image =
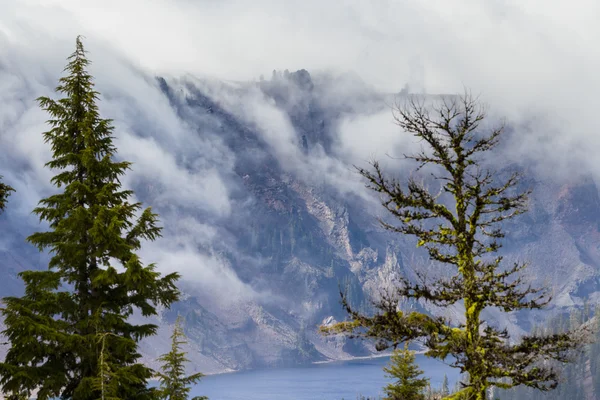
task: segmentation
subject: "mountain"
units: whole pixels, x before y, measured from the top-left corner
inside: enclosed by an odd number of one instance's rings
[[[150,82],[156,96],[173,112],[185,136],[167,135],[141,118],[126,127],[132,136],[117,141],[118,149],[127,148],[123,155],[144,153],[149,162],[135,162],[129,183],[143,203],[154,206],[165,226],[163,245],[146,244],[145,259],[167,270],[183,269],[183,300],[154,319],[161,328],[158,335],[142,343],[144,358],[150,365],[168,348],[170,329],[179,313],[184,317],[192,369],[209,373],[264,367],[285,366],[374,354],[373,344],[339,337],[321,337],[316,327],[346,318],[340,304],[339,288],[347,290],[351,303],[366,310],[381,290],[393,287],[401,274],[415,280],[415,270],[427,270],[430,276],[448,273],[430,262],[414,241],[383,230],[375,220],[384,213],[375,196],[367,190],[350,166],[363,163],[356,150],[377,141],[375,116],[387,115],[395,94],[377,92],[352,75],[314,74],[302,71],[273,73],[272,79],[255,82],[226,82],[190,77],[161,77]],[[530,260],[529,276],[534,284],[550,287],[555,297],[550,308],[544,311],[505,315],[490,309],[485,317],[519,335],[551,315],[582,304],[585,299],[600,300],[600,200],[595,180],[583,174],[567,181],[540,172],[526,160],[508,163],[490,160],[503,176],[518,168],[525,173],[522,189],[533,188],[530,212],[505,225],[507,235],[502,252],[507,262]],[[44,266],[47,257],[24,243],[24,238],[37,227],[10,210],[0,218],[0,268],[4,277],[0,285],[2,295],[18,294],[22,289],[15,274],[24,269]],[[406,303],[403,308],[417,307],[461,321],[461,306],[439,310],[427,304]],[[154,177],[169,166],[160,160],[168,160],[186,171],[186,177],[162,179]],[[416,144],[395,139],[383,148],[393,156],[409,151]],[[385,162],[401,178],[410,174],[411,166],[383,155]],[[518,140],[519,126],[511,126],[505,140]],[[170,151],[166,156],[153,153],[154,145]],[[124,95],[115,89],[106,93],[109,100]],[[209,183],[191,187],[197,176]],[[339,134],[348,128],[354,135]]]

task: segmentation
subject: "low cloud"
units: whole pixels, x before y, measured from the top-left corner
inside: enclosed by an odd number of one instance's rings
[[[161,210],[166,236],[144,253],[144,259],[168,271],[178,267],[187,279],[206,281],[216,288],[232,286],[240,293],[252,293],[220,256],[216,244],[223,241],[222,219],[229,217],[238,205],[231,194],[237,189],[233,169],[236,159],[216,131],[197,132],[196,121],[181,118],[153,79],[157,75],[181,76],[186,74],[229,82],[221,88],[208,88],[229,112],[256,129],[286,171],[316,185],[334,186],[341,194],[352,194],[373,201],[351,164],[361,164],[375,157],[400,171],[405,167],[393,157],[413,150],[420,144],[394,124],[390,110],[356,97],[363,86],[387,93],[396,93],[407,83],[414,90],[430,93],[457,93],[467,86],[489,103],[493,118],[504,115],[514,130],[502,156],[513,161],[529,160],[543,174],[566,177],[583,170],[600,177],[600,164],[596,155],[600,138],[595,132],[600,54],[596,51],[600,5],[584,0],[569,4],[529,1],[395,1],[389,0],[333,2],[256,0],[191,1],[187,0],[88,0],[3,0],[0,9],[0,173],[18,191],[11,199],[9,220],[22,219],[28,230],[39,229],[36,217],[29,214],[39,199],[55,190],[49,183],[53,173],[42,165],[51,158],[49,147],[41,137],[47,117],[35,104],[36,96],[52,94],[77,34],[83,34],[93,63],[90,69],[103,96],[100,105],[102,115],[114,119],[119,157],[135,162],[124,185],[147,190],[149,200]],[[364,115],[339,114],[331,153],[317,146],[307,156],[301,151],[300,138],[286,114],[256,88],[240,94],[234,87],[275,69],[350,72],[365,80],[347,79],[321,97],[325,103],[368,108]],[[199,212],[183,220],[178,210],[191,208]]]
[[[211,246],[219,237],[217,230],[212,226],[204,224],[188,216],[178,218],[171,215],[165,222],[165,228],[164,235],[153,244],[149,244],[143,248],[142,255],[144,259],[157,263],[161,271],[166,273],[177,272],[182,275],[189,287],[193,286],[193,294],[200,294],[221,305],[230,302],[253,299],[259,296],[249,285],[241,281],[226,258],[219,255]]]
[[[69,54],[76,34],[83,33],[96,65],[95,74],[107,93],[114,87],[136,97],[145,110],[152,110],[156,103],[141,79],[131,79],[132,71],[139,69],[154,74],[210,76],[226,80],[248,81],[270,73],[271,69],[352,71],[382,92],[398,92],[407,82],[415,89],[433,93],[456,93],[466,86],[483,95],[493,111],[518,125],[527,124],[514,151],[533,159],[548,171],[554,170],[552,162],[569,167],[574,153],[583,167],[600,173],[594,150],[600,143],[594,134],[597,93],[600,85],[595,76],[600,66],[595,38],[600,32],[596,23],[600,6],[588,0],[580,0],[568,5],[537,0],[527,2],[458,0],[449,2],[438,0],[433,2],[380,0],[365,3],[359,0],[325,3],[316,0],[290,1],[261,0],[250,2],[240,0],[208,1],[171,0],[90,1],[62,0],[5,0],[0,7],[0,47],[3,63],[14,64],[16,59],[26,60],[18,66],[30,79],[55,84],[51,79],[64,63],[64,55]],[[128,60],[130,74],[113,72],[110,59]],[[534,125],[530,120],[531,114],[545,116]]]

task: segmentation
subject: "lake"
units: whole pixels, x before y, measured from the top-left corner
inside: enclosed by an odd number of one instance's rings
[[[383,395],[382,388],[390,382],[382,369],[389,361],[388,357],[375,358],[320,364],[291,368],[263,369],[207,376],[192,390],[192,395],[206,395],[212,400],[355,400],[359,394],[366,396],[376,396]],[[436,360],[431,359],[417,354],[417,361],[434,388],[440,387],[445,373],[448,375],[451,389],[458,378],[458,371]]]

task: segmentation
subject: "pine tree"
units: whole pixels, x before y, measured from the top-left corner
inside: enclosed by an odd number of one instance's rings
[[[457,393],[461,391],[462,390],[462,386],[460,381],[456,381],[454,387],[453,393]]]
[[[110,359],[110,355],[107,350],[107,341],[112,337],[111,333],[106,332],[98,335],[98,339],[101,344],[99,359],[98,374],[96,378],[93,382],[93,386],[95,390],[99,391],[100,395],[99,400],[123,400],[119,395],[119,381],[118,376],[113,369],[113,366]]]
[[[590,304],[588,299],[587,298],[584,300],[583,311],[583,321],[581,322],[586,322],[590,319],[591,315],[591,309]]]
[[[170,352],[163,355],[158,359],[163,363],[161,368],[162,372],[157,373],[160,383],[160,398],[166,400],[187,400],[191,389],[190,385],[197,383],[204,375],[201,372],[185,377],[185,364],[189,361],[186,357],[186,353],[181,349],[182,345],[187,344],[181,323],[181,318],[178,316],[171,336],[172,342]],[[200,397],[196,396],[191,400],[209,400],[204,396]]]
[[[428,400],[434,400],[434,392],[431,386],[430,382],[428,382],[425,394],[425,399]]]
[[[155,390],[146,386],[153,373],[151,369],[139,363],[138,341],[155,334],[157,327],[151,324],[134,325],[129,318],[137,309],[145,316],[156,315],[156,305],[168,306],[179,297],[175,284],[179,274],[162,275],[152,265],[144,266],[136,253],[144,240],[155,240],[160,234],[157,215],[137,202],[129,202],[133,191],[121,189],[120,179],[131,165],[125,161],[115,161],[116,151],[113,141],[111,121],[100,117],[96,103],[99,93],[95,91],[91,76],[86,69],[89,64],[81,40],[78,36],[75,51],[71,56],[56,91],[65,96],[57,101],[44,96],[38,99],[41,107],[51,115],[49,131],[43,133],[45,141],[51,145],[53,158],[45,165],[58,173],[50,180],[61,191],[42,200],[33,212],[49,223],[50,231],[33,233],[27,240],[41,251],[49,249],[51,256],[47,271],[23,271],[20,275],[25,284],[25,296],[4,298],[5,333],[10,345],[4,362],[0,364],[0,382],[5,395],[31,394],[35,389],[39,400],[59,397],[63,399],[86,400],[99,399],[102,394],[97,386],[103,360],[110,363],[112,380],[118,380],[118,390],[113,397],[131,400],[155,399]],[[110,339],[98,340],[103,334],[110,334]]]
[[[408,349],[408,343],[405,344],[403,349],[395,349],[391,357],[390,365],[384,368],[384,370],[390,378],[394,378],[395,382],[391,383],[384,388],[386,395],[385,400],[425,400],[425,391],[429,383],[429,379],[418,377],[424,373],[419,368],[415,361],[416,358],[414,352]]]
[[[4,211],[5,209],[7,200],[10,195],[14,190],[13,188],[5,184],[0,181],[0,213]],[[0,176],[1,180],[2,176]]]
[[[449,278],[432,279],[419,272],[418,283],[404,279],[392,294],[383,294],[376,315],[364,315],[354,310],[342,292],[342,302],[352,320],[321,328],[325,334],[345,332],[349,335],[376,338],[379,350],[398,343],[419,338],[428,346],[427,356],[439,359],[453,358],[452,365],[468,375],[469,381],[452,399],[467,398],[475,400],[485,400],[487,387],[494,386],[505,388],[524,385],[540,390],[554,389],[558,383],[558,373],[547,360],[569,361],[571,351],[579,348],[587,332],[564,332],[546,336],[538,335],[524,336],[515,344],[505,329],[499,329],[482,319],[482,311],[492,307],[508,312],[544,308],[551,299],[546,291],[525,285],[522,275],[526,263],[503,267],[501,256],[491,257],[501,246],[500,240],[504,237],[501,223],[525,212],[529,193],[519,189],[520,173],[501,175],[487,169],[482,160],[486,153],[495,148],[503,132],[503,126],[484,132],[485,111],[470,94],[459,97],[446,97],[431,107],[421,97],[410,96],[406,105],[395,107],[395,120],[400,127],[420,140],[426,147],[421,152],[405,157],[417,163],[417,169],[430,168],[435,182],[441,187],[434,191],[412,176],[404,186],[399,180],[389,178],[377,161],[369,169],[357,168],[370,188],[382,195],[382,205],[398,220],[396,225],[380,218],[381,226],[394,232],[416,237],[418,247],[423,247],[433,261],[447,269]],[[463,304],[465,323],[457,326],[446,319],[415,311],[407,313],[398,310],[398,302],[401,298],[427,302],[439,307]]]
[[[449,395],[449,384],[447,374],[444,374],[443,380],[440,393],[442,397]]]

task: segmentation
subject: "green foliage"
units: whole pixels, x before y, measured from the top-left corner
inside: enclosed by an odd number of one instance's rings
[[[111,121],[100,117],[96,103],[99,95],[93,88],[92,76],[85,70],[89,64],[81,40],[77,37],[75,52],[69,57],[65,77],[61,78],[56,90],[65,96],[57,101],[44,96],[37,99],[42,108],[50,114],[50,130],[43,134],[45,141],[50,144],[54,157],[45,165],[58,173],[50,181],[61,191],[41,200],[34,212],[51,227],[49,231],[35,233],[27,239],[41,251],[48,250],[52,256],[46,271],[24,271],[20,275],[25,284],[25,296],[4,298],[5,307],[2,311],[6,326],[4,332],[10,344],[5,360],[0,366],[0,383],[6,395],[30,394],[37,389],[37,398],[41,400],[59,397],[63,399],[90,400],[101,398],[103,394],[98,386],[99,376],[115,388],[109,397],[127,399],[153,399],[156,393],[146,385],[153,371],[138,362],[137,342],[156,333],[157,326],[150,324],[135,325],[129,320],[136,308],[145,316],[156,315],[156,305],[169,306],[179,295],[175,285],[177,273],[161,277],[153,265],[144,266],[136,253],[144,240],[155,240],[160,234],[157,215],[137,202],[129,202],[133,192],[121,188],[120,179],[131,164],[125,161],[115,161],[116,150],[113,141]]]
[[[98,372],[97,378],[93,382],[93,388],[100,393],[99,400],[122,400],[119,396],[119,378],[117,374],[114,370],[114,366],[111,362],[110,355],[107,350],[106,341],[112,334],[108,332],[106,332],[97,336],[101,344]]]
[[[440,186],[433,191],[414,177],[409,178],[406,185],[386,175],[377,161],[372,164],[372,170],[357,169],[367,182],[367,186],[382,195],[382,204],[397,221],[395,225],[380,218],[380,223],[388,230],[415,237],[418,246],[424,248],[435,263],[446,268],[450,277],[433,280],[421,272],[417,284],[405,279],[393,293],[382,294],[376,315],[365,315],[354,309],[342,292],[343,304],[352,320],[322,330],[326,333],[341,333],[378,339],[377,347],[381,350],[408,340],[422,339],[428,348],[427,355],[439,359],[453,358],[452,366],[469,375],[469,381],[447,398],[485,400],[488,387],[508,388],[523,385],[539,390],[550,390],[558,385],[558,372],[549,361],[568,362],[572,352],[581,346],[587,332],[581,331],[528,335],[515,344],[505,329],[498,329],[481,318],[482,311],[491,307],[507,312],[543,308],[551,300],[545,290],[533,288],[525,283],[522,275],[527,263],[504,267],[501,256],[492,257],[501,246],[500,240],[504,237],[501,223],[525,212],[529,193],[519,189],[520,175],[516,173],[503,177],[483,167],[482,158],[497,145],[503,131],[503,126],[484,132],[485,110],[467,93],[462,98],[446,97],[431,108],[420,97],[410,97],[405,107],[395,107],[395,120],[402,129],[412,134],[426,146],[420,153],[405,157],[418,163],[417,171],[428,167]],[[397,308],[399,298],[425,301],[442,308],[462,302],[465,309],[465,325],[453,326],[444,318],[433,317],[420,312],[404,313]]]
[[[171,336],[172,342],[170,352],[163,355],[158,359],[163,363],[161,371],[157,373],[160,383],[159,395],[161,399],[168,400],[187,400],[191,389],[190,385],[197,383],[204,375],[201,373],[185,376],[185,364],[189,361],[186,357],[186,353],[181,349],[182,345],[187,344],[181,323],[181,318],[178,317]],[[209,400],[204,396],[200,397],[195,397],[191,400]]]
[[[390,365],[383,369],[390,377],[396,380],[384,388],[386,395],[385,400],[425,400],[425,390],[428,386],[430,380],[418,377],[424,373],[419,368],[415,361],[415,356],[414,352],[408,349],[408,343],[405,343],[404,349],[395,349],[391,357]]]
[[[0,213],[5,210],[7,200],[10,195],[14,190],[13,188],[5,184],[0,181]],[[0,176],[1,180],[2,176]]]

